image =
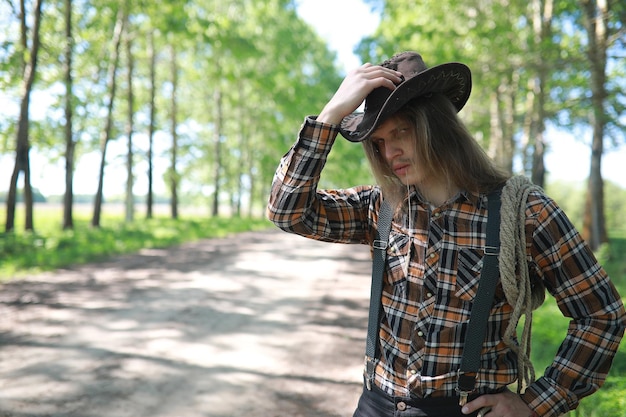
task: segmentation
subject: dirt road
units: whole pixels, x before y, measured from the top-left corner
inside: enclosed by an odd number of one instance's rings
[[[114,258],[109,261],[27,278],[0,287],[0,417],[50,416],[109,417],[232,417],[236,416],[293,417],[351,416],[361,390],[361,371],[367,316],[370,272],[369,253],[365,247],[321,243],[275,231],[243,234],[227,239],[207,240],[166,250],[145,250],[138,254]]]

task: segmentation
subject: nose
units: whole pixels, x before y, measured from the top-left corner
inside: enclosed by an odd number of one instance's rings
[[[386,161],[390,162],[391,161],[402,154],[402,149],[399,145],[399,141],[395,140],[391,140],[389,141],[385,141],[384,147],[384,151],[383,155],[385,156]]]

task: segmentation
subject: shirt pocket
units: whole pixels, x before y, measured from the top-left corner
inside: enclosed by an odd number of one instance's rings
[[[389,242],[386,253],[386,260],[387,282],[393,287],[391,292],[395,297],[406,298],[407,284],[407,278],[405,272],[405,267],[406,263],[411,261],[408,258],[410,241],[407,235],[396,230],[392,230],[389,237]]]
[[[471,301],[475,298],[478,288],[483,262],[484,251],[481,249],[462,248],[458,253],[456,284],[456,296],[466,301]]]

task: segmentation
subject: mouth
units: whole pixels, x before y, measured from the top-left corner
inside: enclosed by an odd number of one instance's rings
[[[408,163],[400,163],[393,165],[392,170],[396,176],[401,178],[406,176],[411,165]]]

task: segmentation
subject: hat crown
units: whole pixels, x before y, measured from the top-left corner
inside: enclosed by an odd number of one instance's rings
[[[424,71],[428,68],[424,62],[420,54],[413,52],[402,52],[383,62],[381,66],[401,72],[405,81],[412,78],[418,74]]]
[[[428,68],[424,62],[420,54],[413,52],[402,52],[383,62],[380,66],[398,71],[402,74],[402,80],[396,85],[398,86],[422,72]],[[375,89],[366,97],[365,106],[365,112],[368,113],[373,111],[375,112],[382,107],[393,91],[385,87],[380,87]]]

